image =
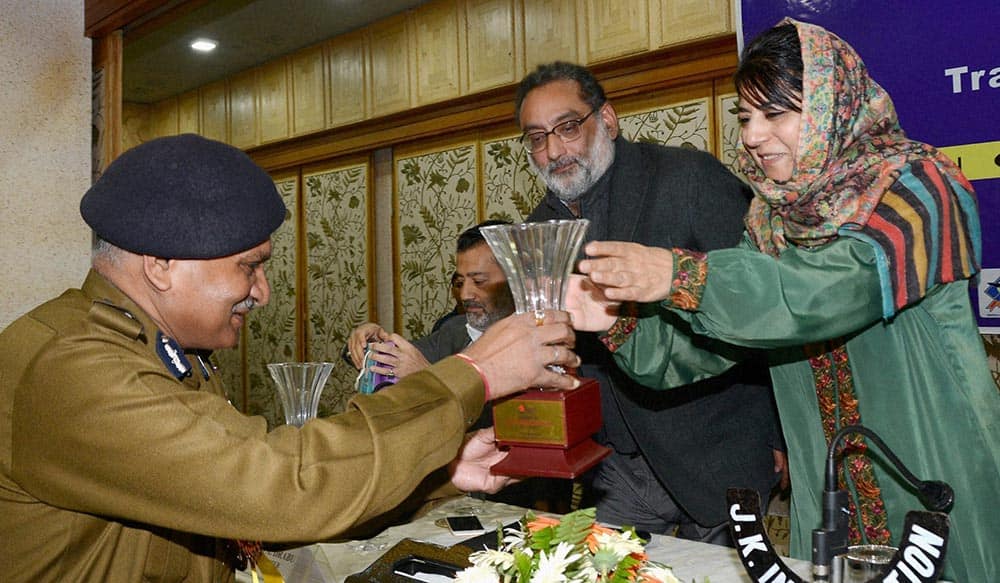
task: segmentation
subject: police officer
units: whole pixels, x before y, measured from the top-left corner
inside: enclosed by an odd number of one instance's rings
[[[573,336],[565,312],[548,312],[541,327],[531,315],[503,320],[467,349],[379,393],[357,397],[344,414],[268,432],[264,418],[244,416],[229,404],[208,357],[211,350],[235,346],[247,313],[268,302],[270,291],[263,267],[271,254],[270,236],[288,214],[269,176],[238,149],[190,134],[154,140],[122,154],[83,197],[80,213],[97,235],[91,270],[80,289],[71,289],[12,323],[0,336],[0,532],[5,533],[0,555],[5,581],[232,581],[229,540],[303,542],[330,538],[392,509],[417,488],[452,482],[450,491],[500,489],[505,479],[490,476],[487,468],[501,457],[489,432],[465,435],[486,401],[534,384],[571,389],[574,379],[547,371],[546,364],[579,365],[571,350]]]

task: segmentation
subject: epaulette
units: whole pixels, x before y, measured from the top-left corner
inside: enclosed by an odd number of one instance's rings
[[[142,323],[129,311],[106,300],[100,299],[93,301],[89,313],[89,318],[96,323],[124,335],[129,338],[139,340],[143,342],[147,341]]]

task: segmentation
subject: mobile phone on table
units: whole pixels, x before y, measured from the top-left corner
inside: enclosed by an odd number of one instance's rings
[[[479,519],[473,515],[462,515],[460,516],[450,516],[446,517],[446,522],[450,531],[455,535],[459,536],[481,534],[486,531]]]

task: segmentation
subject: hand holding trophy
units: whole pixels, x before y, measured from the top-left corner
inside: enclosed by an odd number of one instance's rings
[[[594,379],[581,379],[580,387],[567,391],[535,388],[496,403],[493,410],[496,440],[503,447],[509,447],[509,456],[491,468],[492,473],[523,477],[533,476],[575,478],[609,454],[610,450],[599,445],[589,437],[601,427],[599,383]],[[507,276],[517,313],[534,313],[540,326],[546,309],[565,310],[564,299],[568,279],[590,221],[581,219],[483,226],[481,232]]]

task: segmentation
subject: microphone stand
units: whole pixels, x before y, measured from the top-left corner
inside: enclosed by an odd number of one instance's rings
[[[848,545],[848,529],[850,516],[847,490],[838,490],[835,454],[841,441],[847,434],[861,434],[873,441],[908,482],[917,488],[920,497],[930,511],[949,512],[954,502],[954,492],[949,485],[941,481],[923,481],[916,478],[874,432],[860,425],[844,426],[832,439],[828,448],[824,491],[822,495],[822,526],[812,532],[812,575],[815,582],[841,581],[840,562],[833,559],[846,554]]]

